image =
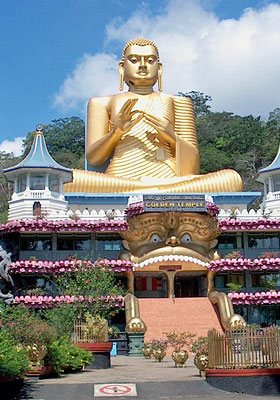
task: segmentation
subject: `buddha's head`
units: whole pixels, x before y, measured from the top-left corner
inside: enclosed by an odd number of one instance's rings
[[[141,38],[136,38],[126,43],[123,52],[122,59],[119,64],[120,82],[120,90],[123,90],[123,81],[129,86],[153,86],[158,81],[159,90],[161,90],[162,65],[159,61],[159,55],[157,47],[155,43],[147,39]]]

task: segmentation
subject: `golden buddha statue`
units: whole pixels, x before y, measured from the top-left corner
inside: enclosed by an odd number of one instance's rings
[[[128,92],[103,97],[91,98],[88,105],[86,157],[88,162],[93,168],[107,164],[105,172],[73,170],[73,182],[64,185],[64,192],[113,193],[126,193],[161,192],[165,193],[214,192],[234,192],[242,190],[242,180],[238,173],[232,170],[225,170],[204,175],[200,175],[199,153],[196,132],[195,118],[192,100],[188,98],[168,95],[161,92],[162,86],[162,68],[157,47],[152,41],[141,38],[137,38],[128,42],[124,47],[122,59],[119,64],[120,84],[121,92],[125,82],[129,88]],[[155,92],[153,88],[157,81],[159,90]]]

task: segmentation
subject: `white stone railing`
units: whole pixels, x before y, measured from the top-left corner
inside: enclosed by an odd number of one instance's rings
[[[269,201],[276,200],[280,200],[280,191],[276,191],[278,192],[272,192],[268,193],[266,200]]]
[[[101,210],[92,209],[91,211],[87,210],[82,211],[78,209],[76,210],[69,210],[65,212],[63,211],[56,211],[48,210],[47,215],[47,219],[62,219],[75,218],[75,217],[82,220],[99,220],[101,219],[108,220],[108,211],[111,211],[111,209],[99,209]],[[120,220],[118,219],[123,219],[125,218],[125,214],[119,209],[114,209],[114,218]]]
[[[34,199],[53,198],[60,198],[61,196],[61,194],[59,193],[47,190],[32,190],[28,191],[25,191],[17,193],[13,193],[12,198],[12,200],[29,199]],[[64,195],[62,195],[63,197],[64,199]]]
[[[230,218],[247,219],[249,220],[263,218],[280,218],[280,210],[266,211],[261,210],[263,209],[253,210],[254,209],[249,210],[249,211],[245,209],[241,211],[237,209],[233,211],[231,210],[227,210],[221,209],[218,216],[218,219]]]
[[[48,210],[47,214],[47,218],[50,219],[74,218],[75,216],[80,219],[85,220],[104,219],[108,219],[107,213],[112,210],[103,208],[101,209],[84,210],[76,209],[78,210],[73,209],[66,212],[62,211],[54,211]],[[269,213],[264,213],[262,209],[256,210],[252,210],[248,211],[245,209],[240,211],[238,210],[233,211],[229,210],[220,210],[218,217],[218,219],[232,218],[236,218],[240,220],[252,220],[262,218],[264,217],[269,218],[280,218],[280,211],[273,211]],[[114,209],[115,219],[124,219],[125,217],[124,211],[118,209]]]

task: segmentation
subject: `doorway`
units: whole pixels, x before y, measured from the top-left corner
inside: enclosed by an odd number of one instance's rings
[[[194,274],[176,274],[174,282],[174,294],[176,298],[195,297],[203,297],[207,295],[207,283],[206,274],[192,275]]]

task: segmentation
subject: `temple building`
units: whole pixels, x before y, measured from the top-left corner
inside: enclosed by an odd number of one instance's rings
[[[48,152],[41,127],[37,129],[30,152],[19,164],[4,171],[8,180],[13,182],[14,191],[10,200],[8,222],[0,226],[1,246],[12,254],[13,261],[11,269],[17,289],[14,301],[32,307],[47,307],[70,300],[56,290],[53,274],[71,270],[85,262],[90,266],[107,265],[123,287],[138,298],[141,318],[147,326],[146,339],[161,337],[163,332],[173,329],[205,335],[210,328],[221,330],[253,323],[263,326],[280,322],[280,150],[271,165],[260,170],[257,179],[264,184],[264,197],[261,207],[256,210],[251,205],[262,197],[260,192],[242,192],[242,178],[236,171],[229,169],[203,174],[200,169],[200,159],[194,108],[191,98],[162,94],[162,70],[157,45],[148,39],[136,38],[125,45],[119,67],[120,94],[91,98],[88,104],[86,143],[87,170],[68,169],[58,164]],[[128,92],[122,92],[125,83],[128,87]],[[153,90],[157,82],[159,91]]]
[[[262,181],[266,189],[262,209],[256,210],[250,209],[250,204],[259,197],[261,193],[213,193],[206,196],[206,212],[217,217],[220,234],[212,252],[218,252],[212,261],[180,254],[173,256],[163,254],[141,261],[141,257],[129,259],[127,241],[132,240],[133,232],[142,226],[141,218],[146,215],[152,215],[154,221],[148,220],[148,226],[155,223],[173,233],[167,240],[176,240],[176,229],[185,224],[201,224],[198,220],[179,221],[177,227],[174,221],[162,222],[161,215],[167,216],[164,211],[157,213],[157,217],[145,211],[145,195],[93,194],[63,193],[63,183],[71,181],[71,171],[55,162],[48,152],[41,127],[36,132],[30,152],[23,161],[5,171],[8,180],[14,183],[14,190],[9,206],[8,222],[0,227],[2,247],[12,252],[13,263],[11,269],[17,287],[15,301],[35,307],[47,307],[60,299],[51,275],[72,267],[77,260],[85,260],[93,264],[98,260],[109,266],[119,282],[138,297],[144,314],[150,312],[145,309],[160,306],[165,299],[192,301],[193,306],[207,302],[209,310],[210,305],[207,297],[209,281],[209,272],[214,273],[214,285],[218,291],[227,293],[233,303],[235,312],[242,315],[248,322],[262,325],[280,323],[280,259],[279,255],[280,241],[280,203],[278,175],[280,176],[279,154],[270,166],[259,171],[258,180]],[[154,242],[161,239],[154,233]],[[135,223],[135,216],[141,217],[139,222]],[[186,244],[190,238],[185,235]]]

